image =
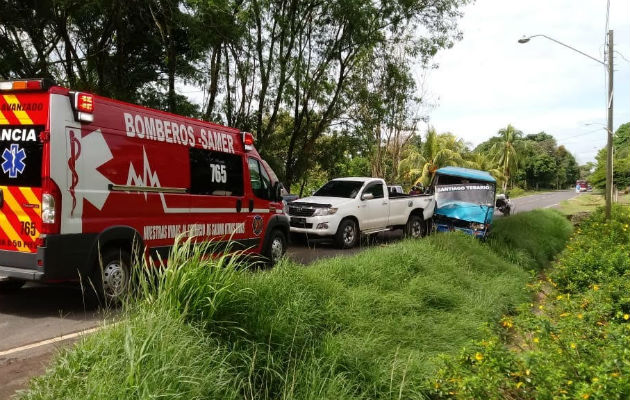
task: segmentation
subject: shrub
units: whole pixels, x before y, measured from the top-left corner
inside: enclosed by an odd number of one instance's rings
[[[526,399],[534,398],[601,399],[627,399],[630,395],[630,325],[630,264],[627,259],[629,236],[621,233],[628,230],[629,215],[626,209],[615,208],[612,221],[604,222],[601,209],[578,229],[559,259],[549,281],[532,288],[537,291],[543,290],[546,296],[539,304],[523,304],[516,315],[503,317],[500,331],[487,330],[485,339],[477,341],[455,357],[444,357],[435,378],[427,382],[434,398],[503,398]],[[614,255],[611,260],[594,261],[593,254]]]

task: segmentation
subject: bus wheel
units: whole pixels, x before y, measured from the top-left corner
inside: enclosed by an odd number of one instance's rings
[[[7,293],[19,290],[26,282],[22,280],[14,279],[3,279],[5,280],[0,280],[0,293]]]
[[[93,269],[93,273],[91,277],[97,297],[101,305],[119,305],[128,291],[130,283],[130,255],[126,250],[118,248],[111,248],[105,250]]]
[[[287,245],[287,241],[283,232],[277,229],[274,229],[271,234],[269,243],[268,248],[265,255],[267,258],[270,265],[276,265],[284,255],[286,251]]]
[[[413,238],[419,238],[425,236],[425,223],[423,219],[418,215],[410,215],[407,223],[405,227],[405,236]]]

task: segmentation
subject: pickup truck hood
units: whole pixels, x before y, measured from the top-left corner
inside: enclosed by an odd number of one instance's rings
[[[346,198],[335,197],[313,196],[308,196],[310,197],[300,198],[291,204],[299,204],[308,203],[308,205],[313,206],[318,205],[324,207],[331,207],[336,208],[350,202],[354,201],[354,199]]]

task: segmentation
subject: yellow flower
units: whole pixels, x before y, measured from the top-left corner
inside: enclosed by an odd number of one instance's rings
[[[538,306],[539,310],[543,310],[544,308],[544,306],[542,305],[540,305]]]
[[[615,378],[620,376],[621,375],[617,372],[615,372],[611,374],[614,378],[615,376]]]
[[[521,388],[519,387],[523,386],[523,382],[519,382],[516,384],[516,388]]]
[[[563,295],[559,295],[555,298],[558,300],[559,300],[563,299]]]
[[[484,357],[483,356],[481,353],[477,352],[475,355],[475,359],[478,361],[482,361]]]
[[[592,380],[593,383],[597,383],[599,380],[600,379],[596,377],[595,376]]]
[[[567,385],[572,385],[573,383],[573,381],[572,380],[568,380],[567,383]]]
[[[538,337],[534,337],[533,339],[534,343],[539,343],[539,338]]]
[[[598,291],[599,289],[599,285],[593,285],[593,289],[594,291]]]
[[[583,319],[583,313],[582,315],[581,313],[577,315],[578,320],[579,319]]]
[[[589,399],[590,397],[590,395],[589,394],[585,394],[581,397],[584,399]]]
[[[623,315],[623,319],[626,320],[630,319],[630,315],[626,313],[626,314]]]
[[[528,377],[530,374],[530,370],[528,369],[527,368],[525,372]]]
[[[572,342],[573,343],[570,343],[571,350],[572,349],[576,349],[577,345],[576,344]]]

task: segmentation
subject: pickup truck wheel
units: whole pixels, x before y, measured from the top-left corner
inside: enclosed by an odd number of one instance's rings
[[[405,236],[413,238],[419,238],[425,236],[425,223],[423,219],[418,215],[411,215],[409,218],[407,223],[405,227]]]
[[[26,282],[22,280],[14,279],[3,279],[5,280],[0,280],[0,293],[7,293],[19,290]]]
[[[359,237],[359,233],[357,225],[355,221],[351,219],[346,219],[341,222],[335,235],[335,241],[338,247],[342,249],[353,248],[356,244]]]

